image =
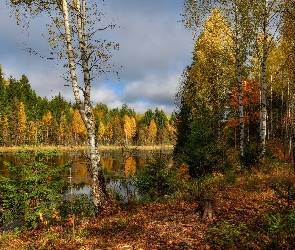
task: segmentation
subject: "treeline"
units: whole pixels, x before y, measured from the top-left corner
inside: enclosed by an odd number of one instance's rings
[[[220,4],[217,8],[213,6],[207,16],[200,12],[204,19],[203,28],[196,39],[191,65],[184,70],[176,98],[176,114],[177,140],[174,151],[177,160],[188,164],[191,176],[199,176],[229,167],[234,156],[240,166],[245,167],[256,164],[265,157],[285,159],[290,159],[294,149],[295,137],[294,133],[295,129],[294,117],[295,91],[294,87],[295,79],[294,28],[289,16],[282,16],[279,39],[271,34],[263,34],[261,30],[257,30],[256,37],[253,35],[251,42],[235,39],[240,34],[234,31],[236,27],[231,26],[224,6]],[[193,22],[192,13],[197,13],[196,4],[191,1],[185,1],[187,5],[185,10],[190,22]],[[268,38],[264,41],[268,51],[263,51],[263,41],[264,35]],[[246,17],[250,11],[246,10]],[[239,25],[246,25],[242,21]],[[272,15],[279,14],[273,11]],[[235,14],[237,9],[232,9]],[[240,50],[235,49],[240,45]]]
[[[42,145],[63,145],[67,146],[78,145],[83,145],[87,143],[87,132],[84,124],[78,111],[74,105],[66,101],[60,94],[52,98],[52,100],[38,96],[31,87],[28,79],[24,74],[19,81],[11,77],[8,79],[4,79],[2,69],[0,66],[0,146]],[[121,108],[109,109],[107,105],[100,103],[95,106],[92,111],[95,122],[97,136],[101,144],[108,145],[122,145],[122,143],[130,145],[139,145],[172,144],[175,140],[175,131],[173,125],[174,119],[157,108],[153,111],[149,109],[143,114],[137,113],[126,104],[123,104]]]

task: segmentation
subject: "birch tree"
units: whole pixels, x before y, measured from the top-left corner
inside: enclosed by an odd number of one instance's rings
[[[255,18],[258,27],[257,31],[257,35],[256,44],[257,45],[256,52],[258,55],[261,67],[258,76],[262,75],[261,76],[261,91],[260,114],[260,145],[261,157],[264,157],[265,153],[266,145],[267,121],[267,60],[269,56],[271,51],[275,46],[273,46],[274,41],[279,39],[275,37],[279,34],[280,18],[281,7],[283,6],[279,0],[262,0],[257,2],[257,10],[255,13],[256,17]]]
[[[211,13],[212,9],[217,7],[220,9],[221,15],[225,17],[225,21],[230,30],[230,34],[228,34],[232,40],[232,49],[235,59],[235,73],[239,96],[238,95],[239,111],[240,134],[239,138],[240,148],[240,156],[244,156],[244,121],[243,98],[242,84],[243,72],[243,66],[249,52],[249,45],[252,43],[254,34],[256,29],[254,19],[253,17],[255,13],[256,5],[254,0],[247,1],[245,0],[236,0],[232,1],[226,0],[218,0],[214,1],[208,0],[184,0],[184,7],[183,22],[187,28],[192,29],[197,35],[208,15]]]
[[[292,137],[293,149],[293,155],[294,173],[295,171],[295,159],[294,161],[295,153],[295,126],[294,122],[295,104],[295,30],[295,1],[293,0],[285,0],[284,3],[284,10],[285,10],[283,18],[283,28],[282,32],[283,36],[283,42],[285,45],[285,50],[284,50],[288,55],[288,57],[293,58],[293,60],[291,59],[291,64],[289,69],[291,70],[290,78],[292,79],[293,77],[293,94],[291,100],[292,112],[293,120],[291,125],[292,127],[292,135],[290,138],[290,147],[289,152],[291,152],[291,139]]]
[[[118,44],[114,44],[95,36],[97,32],[113,26],[112,24],[104,27],[97,27],[98,23],[103,17],[102,13],[98,10],[98,2],[89,0],[75,0],[71,1],[67,0],[10,0],[9,2],[18,21],[26,21],[26,18],[34,18],[45,14],[52,19],[52,23],[48,25],[49,36],[48,41],[53,49],[52,53],[52,57],[56,56],[59,60],[66,60],[65,66],[69,71],[68,79],[71,84],[76,104],[87,130],[89,147],[89,152],[88,159],[91,165],[92,187],[93,200],[96,212],[96,214],[100,213],[106,200],[106,192],[105,181],[100,160],[100,155],[98,151],[94,119],[92,114],[91,93],[91,85],[93,77],[100,74],[104,74],[109,66],[108,61],[111,56],[110,51],[118,48]],[[82,76],[78,75],[82,71]]]

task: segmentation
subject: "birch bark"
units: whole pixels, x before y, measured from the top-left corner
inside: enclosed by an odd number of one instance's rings
[[[266,117],[267,113],[266,96],[266,70],[267,64],[266,66],[268,52],[267,43],[268,38],[267,33],[268,12],[268,0],[265,0],[265,5],[263,21],[263,49],[262,54],[263,52],[262,61],[262,75],[261,94],[260,115],[260,144],[261,156],[263,157],[265,153],[266,141]]]
[[[240,41],[239,37],[242,36],[238,33],[239,21],[237,4],[235,7],[235,27],[236,27],[235,31],[235,35],[234,39],[235,43],[235,47],[236,67],[236,72],[238,88],[238,96],[239,114],[239,118],[240,132],[239,139],[240,157],[244,157],[244,139],[245,135],[244,122],[244,115],[243,98],[242,77],[242,69],[241,56],[240,45]],[[242,160],[241,162],[241,166],[243,166]]]
[[[106,200],[106,190],[105,181],[100,160],[100,155],[98,151],[97,144],[94,121],[91,111],[90,91],[91,87],[91,82],[88,64],[89,54],[87,51],[88,39],[86,24],[86,0],[82,0],[82,4],[80,6],[80,0],[75,3],[77,3],[76,7],[78,12],[77,16],[78,36],[79,46],[81,54],[81,59],[84,78],[84,91],[83,89],[84,102],[81,101],[79,88],[75,64],[75,60],[72,42],[72,36],[69,22],[68,5],[67,0],[62,0],[62,12],[64,20],[65,34],[68,59],[73,91],[76,103],[87,130],[90,153],[90,157],[92,184],[92,190],[93,200],[96,212],[96,215],[100,213]]]

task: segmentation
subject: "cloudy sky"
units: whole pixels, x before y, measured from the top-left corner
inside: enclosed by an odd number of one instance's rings
[[[193,38],[191,32],[184,29],[181,23],[182,0],[109,0],[104,2],[102,9],[107,15],[107,21],[114,20],[121,27],[99,33],[102,39],[107,39],[120,44],[120,50],[113,52],[112,63],[116,63],[114,70],[119,69],[119,78],[114,74],[103,76],[93,81],[92,98],[94,104],[101,102],[107,104],[110,108],[121,107],[123,103],[126,103],[137,112],[144,113],[149,107],[153,110],[157,107],[169,114],[174,110],[174,97],[182,71],[191,62],[193,46]],[[14,18],[10,17],[10,12],[5,6],[5,1],[0,0],[0,30],[1,34],[0,45],[0,63],[3,67],[5,78],[12,76],[18,80],[23,73],[27,76],[33,89],[41,96],[50,99],[60,92],[68,101],[74,101],[71,89],[64,86],[65,82],[62,77],[62,66],[56,64],[55,60],[47,60],[46,57],[49,53],[49,46],[41,35],[46,33],[46,18],[33,22],[29,31],[24,32],[21,26],[17,26]],[[39,53],[45,56],[45,59],[34,55],[30,55],[25,49],[27,45]]]

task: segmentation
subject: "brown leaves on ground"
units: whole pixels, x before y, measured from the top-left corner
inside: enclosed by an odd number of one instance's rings
[[[244,238],[242,237],[229,248],[222,248],[218,236],[210,234],[210,229],[225,222],[240,225],[246,224],[252,228],[259,227],[264,213],[277,209],[271,201],[279,201],[270,187],[271,183],[284,177],[286,173],[277,174],[273,171],[273,175],[261,175],[257,174],[245,176],[245,174],[239,176],[234,184],[228,184],[216,181],[210,191],[216,203],[216,217],[212,220],[202,220],[198,213],[198,202],[181,200],[166,202],[169,204],[157,203],[151,203],[147,205],[132,205],[121,208],[110,203],[106,210],[106,214],[96,218],[76,220],[74,229],[66,222],[60,225],[18,234],[12,233],[6,233],[0,236],[0,249],[7,249],[81,249],[98,249],[126,249],[146,250],[161,249],[238,249]],[[254,242],[250,249],[262,249]]]
[[[144,206],[131,206],[121,210],[116,214],[82,221],[76,223],[75,234],[74,238],[72,229],[66,225],[50,227],[49,229],[37,230],[25,233],[15,239],[11,239],[8,244],[0,244],[1,249],[105,249],[208,249],[206,245],[203,241],[207,227],[211,222],[201,220],[196,212],[198,204],[195,202],[187,202],[183,201],[170,204],[164,204],[154,203]]]

